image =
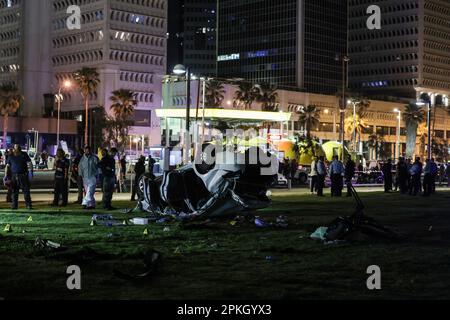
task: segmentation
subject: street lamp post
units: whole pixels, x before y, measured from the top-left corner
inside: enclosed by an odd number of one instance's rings
[[[179,64],[174,67],[173,73],[177,75],[181,75],[185,74],[186,75],[187,87],[187,92],[186,115],[186,121],[184,149],[184,156],[183,154],[184,162],[185,164],[189,163],[190,139],[190,105],[191,77],[190,69],[189,68]]]
[[[344,141],[345,139],[344,134],[345,136],[344,129],[345,116],[346,104],[346,95],[345,93],[347,85],[347,77],[346,64],[348,70],[348,62],[350,61],[349,57],[345,55],[345,56],[342,57],[342,78],[343,76],[342,83],[342,100],[341,104],[342,104],[340,111],[340,129],[339,131],[342,150],[341,156],[341,160],[344,160]]]
[[[69,89],[71,86],[71,82],[67,80],[61,85],[60,85],[58,93],[56,97],[57,102],[58,106],[57,117],[57,147],[59,147],[60,143],[60,121],[61,105],[63,98],[62,93],[62,89],[64,88]]]
[[[396,150],[396,155],[397,161],[398,161],[401,155],[401,149],[400,151],[401,145],[400,139],[401,123],[401,111],[398,109],[394,109],[394,112],[398,113],[397,120],[398,118],[397,129],[397,133]]]

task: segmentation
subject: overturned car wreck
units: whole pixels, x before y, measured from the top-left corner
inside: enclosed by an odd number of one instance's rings
[[[165,172],[161,177],[142,177],[139,184],[139,208],[155,216],[161,216],[170,215],[185,219],[212,218],[245,214],[269,206],[271,202],[267,195],[269,187],[275,183],[278,170],[278,162],[275,156],[264,152],[258,148],[250,148],[244,153],[225,151],[218,154],[213,154],[213,159],[209,161],[204,160],[204,153],[201,161],[186,165],[176,170]]]

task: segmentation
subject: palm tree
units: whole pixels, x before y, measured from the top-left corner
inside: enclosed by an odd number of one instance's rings
[[[95,68],[84,67],[81,69],[76,71],[73,75],[73,77],[79,88],[81,92],[83,99],[85,110],[85,145],[87,145],[89,141],[88,137],[89,121],[89,101],[90,97],[96,94],[97,88],[100,81],[99,74]]]
[[[245,111],[247,109],[251,109],[252,103],[256,100],[257,96],[257,92],[255,88],[252,83],[246,82],[242,82],[238,84],[238,89],[235,93],[234,102],[234,107],[244,107]]]
[[[417,131],[419,124],[423,123],[425,118],[425,113],[421,106],[414,103],[410,103],[409,105],[405,106],[405,110],[403,114],[403,118],[406,124],[407,138],[406,156],[409,158],[412,158],[415,152],[417,135]]]
[[[113,91],[110,99],[112,103],[111,108],[116,119],[130,119],[134,114],[134,110],[138,103],[135,98],[136,94],[133,91],[125,89],[118,89],[120,90]]]
[[[374,150],[375,152],[375,159],[378,160],[381,152],[383,148],[385,141],[384,137],[385,136],[374,133],[370,135],[367,142],[370,149]]]
[[[113,91],[110,99],[112,103],[110,108],[113,112],[114,117],[109,117],[108,122],[109,138],[114,141],[116,146],[120,149],[124,146],[126,141],[126,137],[128,136],[129,128],[132,125],[133,121],[131,120],[134,114],[135,108],[138,104],[138,102],[135,98],[136,95],[133,91],[125,89],[118,89],[120,90]]]
[[[256,86],[257,90],[257,94],[256,101],[260,103],[261,103],[262,112],[263,111],[277,111],[276,108],[276,101],[278,97],[277,89],[276,86],[271,85],[267,83],[264,83]]]
[[[299,112],[299,122],[303,123],[305,124],[306,134],[306,138],[309,140],[311,137],[311,129],[314,127],[319,125],[320,114],[315,105],[308,105],[307,107],[300,111]]]
[[[0,87],[0,113],[3,117],[3,146],[6,150],[7,146],[6,139],[7,135],[9,115],[16,113],[20,106],[21,99],[23,99],[15,85],[6,84]]]
[[[226,92],[224,88],[224,86],[222,82],[212,79],[214,80],[209,80],[206,85],[206,93],[205,91],[206,99],[206,103],[207,107],[218,108],[220,108]]]

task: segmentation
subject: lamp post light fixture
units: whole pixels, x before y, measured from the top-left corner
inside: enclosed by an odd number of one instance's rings
[[[57,116],[57,147],[59,147],[60,143],[60,118],[61,108],[61,104],[63,100],[62,89],[71,89],[69,88],[73,85],[72,84],[69,80],[67,80],[63,82],[65,83],[60,84],[58,93],[55,97],[57,102],[58,107]]]
[[[400,151],[401,145],[400,139],[401,123],[401,111],[397,108],[393,110],[394,112],[398,113],[397,117],[398,121],[397,126],[397,132],[396,151],[396,155],[397,161],[398,161],[401,155],[401,149]]]
[[[427,157],[430,161],[432,156],[431,143],[431,98],[427,100],[419,99],[416,103],[417,106],[423,106],[427,105],[428,109],[427,110],[427,130],[428,138],[427,153]]]
[[[185,67],[184,65],[179,64],[174,67],[173,72],[177,76],[186,75],[187,87],[187,92],[186,115],[186,121],[184,147],[183,158],[185,164],[189,163],[190,157],[189,153],[190,151],[190,106],[191,100],[190,102],[191,80],[191,75],[189,67]]]

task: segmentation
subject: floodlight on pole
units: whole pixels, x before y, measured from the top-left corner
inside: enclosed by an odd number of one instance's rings
[[[58,104],[57,126],[57,147],[59,147],[60,143],[60,118],[61,108],[61,104],[63,100],[62,89],[70,89],[71,85],[72,87],[72,83],[70,80],[66,80],[60,85],[58,93],[56,96],[56,100]]]
[[[187,90],[186,117],[186,127],[184,147],[184,162],[185,164],[189,163],[190,158],[189,154],[190,150],[190,102],[191,104],[190,97],[191,75],[189,67],[185,67],[184,65],[179,64],[174,67],[173,72],[174,74],[179,76],[184,75],[186,75],[187,86]]]

